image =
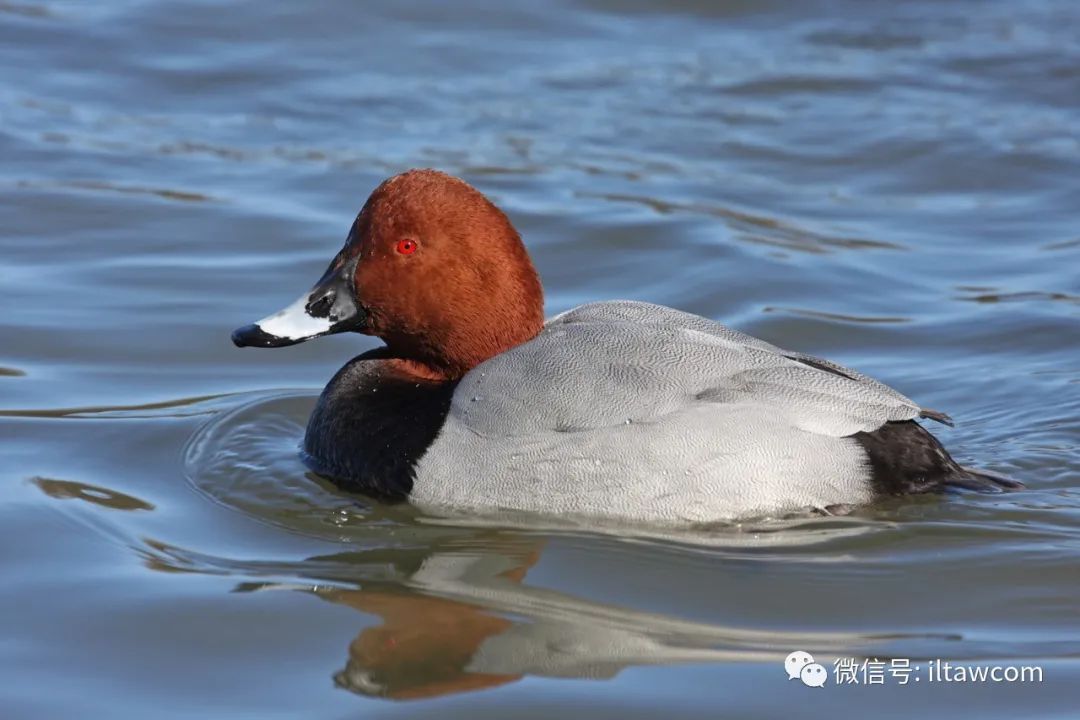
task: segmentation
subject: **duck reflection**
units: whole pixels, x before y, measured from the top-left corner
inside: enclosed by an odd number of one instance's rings
[[[460,594],[465,587],[484,587],[496,595],[507,587],[519,589],[526,572],[539,559],[539,545],[503,539],[488,546],[491,552],[481,553],[466,548],[435,550],[409,576],[400,590],[314,590],[321,598],[381,617],[382,624],[364,629],[350,644],[347,665],[334,676],[335,685],[364,695],[403,699],[416,699],[484,689],[517,680],[524,674],[491,662],[478,667],[475,662],[487,644],[514,629],[515,622],[477,604],[428,593]]]
[[[360,694],[395,699],[428,698],[495,687],[528,676],[606,679],[633,665],[779,658],[790,640],[768,633],[721,628],[595,602],[523,584],[526,573],[539,559],[542,542],[501,533],[439,543],[423,551],[384,549],[311,558],[309,567],[338,568],[324,577],[335,585],[300,588],[325,600],[380,617],[382,623],[363,629],[349,646],[345,667],[334,675],[335,685]],[[339,586],[347,566],[369,577],[358,590]],[[246,589],[287,588],[297,586],[263,584]]]
[[[154,510],[154,505],[138,498],[112,489],[80,482],[42,477],[35,477],[30,480],[47,495],[56,499],[74,499],[81,500],[110,509],[127,511],[140,510]]]
[[[419,523],[400,515],[373,513],[347,531],[336,528],[336,540],[367,544],[365,549],[311,557],[298,561],[235,559],[200,553],[149,536],[134,537],[109,524],[94,523],[115,540],[131,547],[150,570],[252,578],[292,578],[287,582],[242,582],[235,591],[298,590],[380,619],[364,629],[349,643],[344,667],[333,675],[337,686],[362,695],[404,700],[434,697],[501,686],[526,677],[608,679],[630,666],[733,661],[779,663],[792,648],[813,648],[816,653],[882,657],[882,644],[913,638],[924,640],[930,635],[877,634],[757,630],[695,622],[594,601],[527,584],[526,575],[538,562],[545,544],[536,530],[480,528]],[[74,481],[37,477],[32,482],[48,496],[62,500],[78,500],[111,510],[148,511],[155,505],[111,489]],[[800,545],[861,529],[832,525],[752,538],[752,545]]]
[[[519,679],[523,674],[504,671],[495,664],[488,668],[478,667],[475,662],[485,644],[511,630],[514,622],[460,602],[421,597],[403,597],[380,593],[346,592],[330,599],[382,617],[382,625],[366,628],[350,643],[346,667],[334,675],[335,685],[361,694],[401,699],[425,698],[492,687]]]

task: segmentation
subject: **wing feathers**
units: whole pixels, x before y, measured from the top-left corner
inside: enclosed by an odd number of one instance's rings
[[[888,422],[924,417],[946,423],[949,416],[922,407],[880,382],[829,361],[784,350],[701,317],[646,303],[619,301],[581,306],[551,319],[539,337],[483,363],[463,378],[451,409],[464,424],[481,434],[522,436],[555,431],[568,422],[581,431],[651,421],[706,403],[719,408],[731,405],[730,422],[739,422],[736,407],[758,406],[799,431],[839,437],[875,429]],[[723,433],[724,412],[719,414],[717,432]]]

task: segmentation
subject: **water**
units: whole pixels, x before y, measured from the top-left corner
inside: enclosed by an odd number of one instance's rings
[[[443,3],[72,2],[0,1],[0,280],[0,469],[5,489],[0,502],[0,704],[5,718],[374,717],[431,712],[443,717],[672,717],[974,714],[983,717],[1070,717],[1080,700],[1080,571],[1080,352],[1080,138],[1080,10],[1070,0],[906,3],[655,2]],[[470,180],[507,210],[524,235],[545,282],[549,314],[589,300],[629,297],[677,306],[864,370],[959,421],[938,434],[960,459],[1026,480],[1025,493],[896,499],[842,518],[805,519],[664,536],[508,518],[504,526],[470,527],[344,495],[305,473],[296,448],[318,390],[341,364],[373,342],[341,336],[278,351],[236,351],[227,340],[231,329],[281,307],[318,278],[367,193],[384,177],[411,166],[436,166]],[[849,686],[810,689],[785,678],[783,657],[804,649],[821,661],[863,656],[1042,667],[1043,683]]]

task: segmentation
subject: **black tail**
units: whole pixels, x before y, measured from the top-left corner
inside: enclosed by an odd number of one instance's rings
[[[952,487],[983,492],[999,492],[1024,488],[1023,484],[1005,477],[987,472],[963,467],[956,463],[937,439],[923,427],[914,421],[887,422],[875,431],[857,433],[852,437],[859,442],[868,457],[872,484],[880,495],[897,495],[933,492]]]
[[[944,478],[944,485],[948,487],[955,487],[967,490],[990,493],[1020,490],[1027,487],[1022,483],[1002,475],[982,470],[978,470],[968,467],[958,466],[959,471]]]

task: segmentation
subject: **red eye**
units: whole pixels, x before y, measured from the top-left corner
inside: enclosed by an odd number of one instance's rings
[[[403,239],[398,242],[396,249],[398,253],[405,255],[413,254],[417,250],[418,244],[415,240],[409,239]]]

